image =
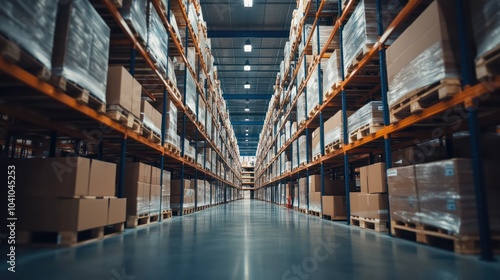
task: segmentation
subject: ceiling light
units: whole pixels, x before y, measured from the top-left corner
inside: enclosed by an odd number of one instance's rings
[[[250,110],[251,109],[247,106],[244,110],[245,112],[249,112]]]
[[[244,7],[252,7],[253,5],[253,0],[244,0]]]
[[[247,127],[245,131],[248,132],[249,132],[249,129]]]
[[[248,136],[250,134],[247,133],[244,135]]]
[[[246,139],[245,142],[248,142],[250,140]]]
[[[245,42],[244,49],[245,52],[250,52],[252,51],[252,47],[251,43],[249,39],[248,38]]]
[[[251,69],[251,67],[248,60],[246,60],[244,67],[244,71],[250,71]]]
[[[244,84],[244,88],[246,89],[250,89],[251,87],[249,82],[247,82]]]
[[[249,120],[248,116],[246,119],[245,117],[245,121],[249,121]]]

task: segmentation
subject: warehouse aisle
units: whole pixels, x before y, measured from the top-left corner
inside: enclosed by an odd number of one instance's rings
[[[0,279],[97,279],[114,280],[171,279],[229,279],[233,280],[248,279],[371,279],[492,279],[500,274],[500,263],[487,264],[479,262],[475,257],[461,257],[449,252],[435,249],[322,220],[259,201],[243,200],[152,226],[128,231],[123,235],[75,248],[61,249],[19,249],[15,275],[11,273],[5,277],[6,265],[1,263]]]

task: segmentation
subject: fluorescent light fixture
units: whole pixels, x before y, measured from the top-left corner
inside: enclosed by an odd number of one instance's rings
[[[253,5],[253,0],[244,0],[244,7],[252,7]]]
[[[245,131],[248,132],[249,132],[248,126]]]
[[[246,139],[245,142],[248,142],[250,140]]]
[[[244,110],[245,112],[249,112],[250,110],[251,109],[247,106]]]
[[[246,119],[245,117],[245,121],[249,121],[249,120],[248,116]]]
[[[248,82],[247,81],[244,85],[245,90],[246,89],[250,89],[251,87],[250,83]]]
[[[250,71],[251,69],[251,67],[248,60],[246,60],[244,67],[244,71]]]
[[[252,51],[252,47],[251,43],[249,39],[248,38],[245,42],[244,49],[245,52],[250,52]]]
[[[244,135],[248,136],[250,134],[247,133]]]

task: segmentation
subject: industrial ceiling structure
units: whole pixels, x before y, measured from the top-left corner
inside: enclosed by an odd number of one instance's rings
[[[204,19],[207,23],[208,35],[211,40],[212,51],[218,71],[218,76],[228,107],[231,122],[234,128],[241,156],[255,156],[260,133],[263,127],[266,113],[271,97],[274,92],[273,88],[284,54],[284,48],[289,36],[289,31],[292,13],[296,6],[296,2],[287,0],[269,0],[254,1],[252,7],[245,7],[244,2],[252,2],[247,0],[201,0],[201,5]],[[244,51],[244,46],[250,42],[252,48],[250,52]],[[245,66],[250,66],[250,71],[245,71]]]

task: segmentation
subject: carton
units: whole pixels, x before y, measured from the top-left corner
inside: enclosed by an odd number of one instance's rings
[[[126,218],[126,214],[127,200],[126,198],[109,198],[108,211],[107,225],[110,225],[119,223],[124,222]]]
[[[321,193],[319,192],[312,192],[310,193],[309,194],[309,210],[317,212],[321,212],[321,201],[322,203]]]
[[[108,217],[108,199],[69,198],[42,198],[26,197],[20,206],[19,213],[19,229],[33,231],[42,231],[53,232],[70,231],[75,232],[90,229],[107,225]]]
[[[386,167],[385,163],[378,163],[368,166],[367,177],[368,175],[368,191],[373,194],[376,193],[386,193],[387,191],[386,171]]]
[[[133,79],[132,82],[132,96],[131,113],[138,119],[140,119],[141,107],[141,101],[142,87],[140,83],[137,80]]]
[[[322,197],[323,207],[323,212],[322,210],[323,215],[328,215],[332,217],[332,219],[335,218],[346,218],[346,200],[345,196],[324,196]]]
[[[16,190],[19,195],[39,197],[63,197],[88,196],[90,168],[90,159],[79,157],[65,157],[63,158],[38,158],[14,160],[13,163],[16,167],[16,174],[24,174],[30,176],[16,176]]]
[[[130,74],[123,66],[119,65],[113,65],[108,67],[108,71],[106,93],[106,103],[109,105],[118,105],[124,109],[128,112],[132,112],[133,96],[133,83],[134,79]]]
[[[89,187],[88,196],[115,196],[116,170],[116,164],[92,159],[90,163],[90,172]]]
[[[181,195],[181,180],[172,180],[171,183],[171,195],[173,196],[177,196]],[[184,189],[191,189],[191,181],[187,179],[184,179]]]
[[[368,214],[367,218],[371,218],[375,219],[386,220],[388,219],[388,201],[387,194],[369,194],[367,195],[368,199]]]
[[[359,168],[360,172],[360,185],[361,193],[367,194],[368,192],[369,194],[368,181],[368,167],[366,166]]]
[[[418,199],[418,194],[415,171],[415,166],[408,166],[406,167],[401,167],[389,169],[387,172],[387,178],[389,193],[389,202],[391,214],[391,219],[398,221],[415,223],[419,222],[418,215],[420,211],[420,205]]]
[[[359,206],[358,197],[359,193],[356,192],[352,192],[348,195],[350,195],[350,215],[353,216],[359,216]]]

